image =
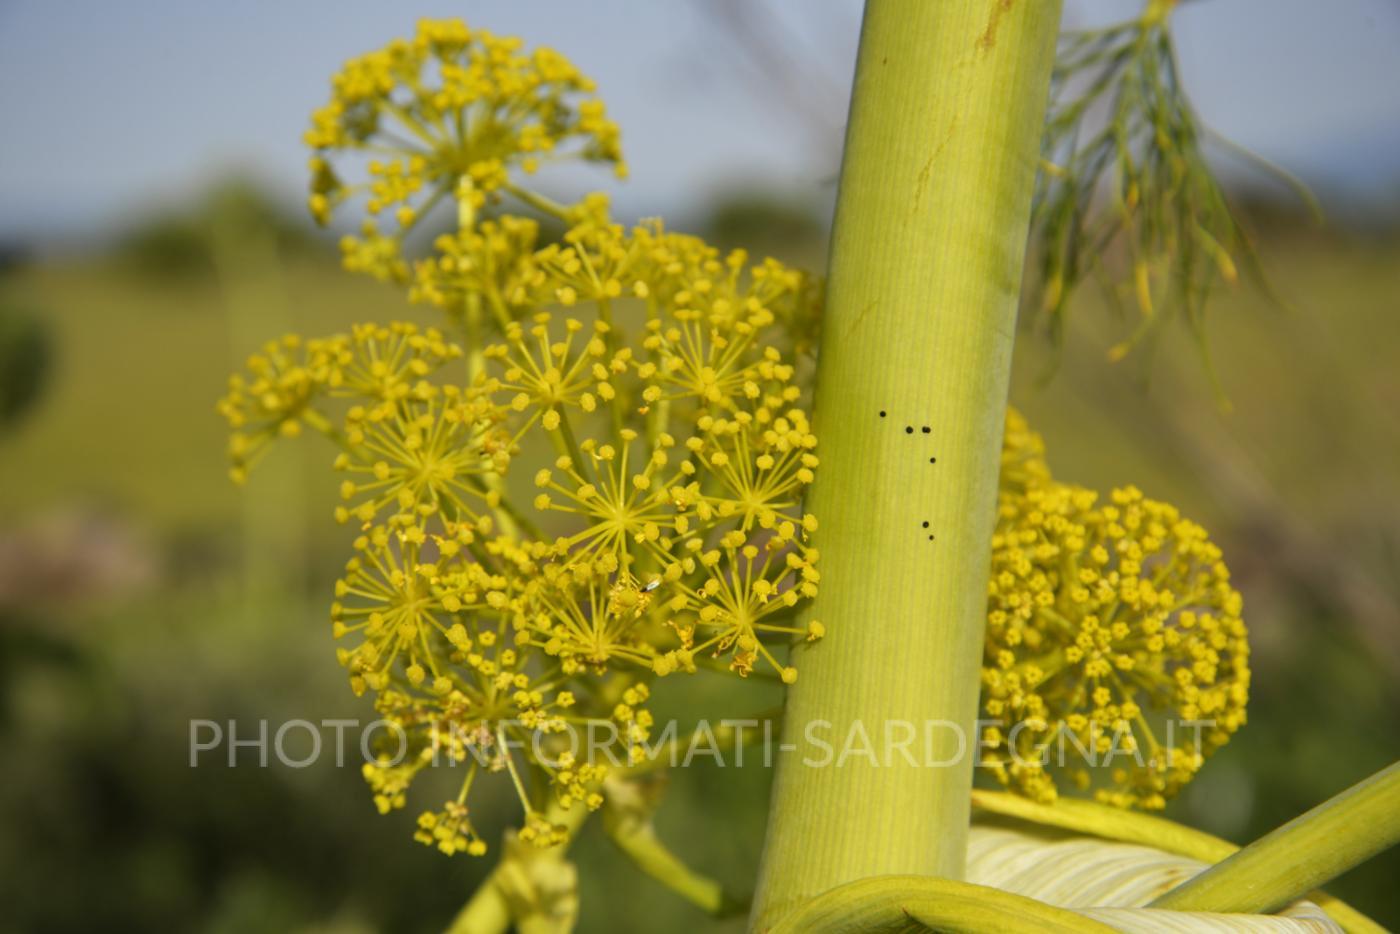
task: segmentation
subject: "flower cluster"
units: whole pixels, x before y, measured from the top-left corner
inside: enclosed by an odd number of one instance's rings
[[[1030,489],[1047,485],[1051,479],[1043,437],[1031,428],[1025,417],[1016,408],[1008,407],[1005,416],[1005,423],[999,475],[999,496],[1004,500],[1009,496],[1025,494]]]
[[[231,428],[228,448],[231,462],[230,475],[237,484],[245,481],[249,469],[265,452],[270,442],[279,437],[290,438],[300,435],[307,420],[317,422],[319,414],[312,406],[325,392],[345,364],[348,348],[344,338],[304,341],[299,335],[289,334],[276,341],[271,341],[246,361],[246,374],[235,374],[229,379],[228,394],[219,402],[219,410]]]
[[[407,281],[412,269],[401,253],[401,238],[439,203],[455,203],[470,225],[476,211],[504,192],[533,203],[534,195],[515,186],[510,170],[533,173],[548,159],[575,158],[611,164],[619,177],[625,176],[618,126],[608,118],[591,81],[563,56],[547,47],[525,52],[519,39],[468,28],[461,20],[420,21],[415,35],[348,61],[333,78],[331,101],[314,113],[304,141],[313,149],[309,208],[319,223],[329,222],[333,210],[348,199],[361,197],[366,216],[359,236],[348,236],[341,242],[346,268],[388,280]],[[341,174],[352,169],[363,173],[363,181],[347,183]]]
[[[345,241],[346,265],[407,285],[412,300],[440,308],[465,346],[412,324],[367,325],[324,339],[283,338],[252,357],[219,406],[232,429],[233,474],[241,481],[274,440],[311,428],[335,442],[342,501],[335,518],[354,530],[353,554],[335,588],[331,631],[354,693],[371,695],[390,731],[364,773],[382,813],[403,807],[414,778],[436,764],[458,764],[464,773],[456,797],[420,816],[416,837],[446,853],[486,851],[470,796],[483,773],[506,774],[525,812],[519,839],[546,847],[562,840],[558,809],[602,806],[608,766],[628,768],[644,755],[653,722],[646,706],[657,679],[706,669],[791,683],[798,677],[790,647],[820,638],[824,627],[795,617],[819,586],[818,553],[808,541],[818,522],[801,505],[819,464],[804,401],[820,293],[812,279],[771,259],[756,263],[651,222],[629,229],[612,222],[603,194],[563,207],[515,186],[511,171],[531,172],[543,156],[560,150],[621,165],[616,134],[584,78],[552,51],[521,55],[518,44],[453,23],[422,23],[417,36],[350,62],[334,80],[334,100],[313,117],[312,211],[323,221],[333,205],[362,192],[371,218],[392,211],[397,232],[382,236],[372,219],[363,236]],[[456,200],[458,227],[436,239],[431,256],[410,263],[399,250],[401,234],[444,197]],[[503,191],[564,223],[563,240],[542,244],[536,220],[477,210]],[[366,185],[344,186],[328,161],[351,151],[373,157]],[[601,727],[617,739],[601,760],[574,747]]]
[[[547,310],[506,326],[503,341],[486,349],[489,368],[473,388],[502,399],[516,415],[521,432],[544,437],[557,456],[534,472],[536,521],[554,531],[539,557],[547,563],[556,621],[535,627],[546,649],[594,666],[617,660],[643,664],[657,675],[696,668],[697,660],[720,660],[741,676],[763,666],[790,683],[797,672],[771,651],[767,641],[812,637],[821,626],[796,627],[791,618],[797,602],[816,594],[818,553],[806,543],[817,521],[801,511],[802,495],[819,464],[794,365],[784,361],[778,322],[800,288],[801,278],[772,261],[747,270],[741,252],[724,257],[694,238],[669,234],[654,224],[633,229],[588,222],[537,254],[531,287],[537,302],[564,305],[564,315]]]
[[[1244,722],[1249,683],[1248,646],[1241,601],[1218,550],[1201,527],[1131,487],[1114,490],[1104,503],[1095,492],[1051,480],[1040,455],[1044,447],[1019,416],[1009,420],[1003,463],[1014,479],[1003,484],[991,563],[982,699],[986,761],[1001,782],[1041,802],[1057,797],[1056,772],[1108,804],[1159,809]]]
[[[505,215],[455,232],[443,234],[434,241],[434,255],[417,261],[413,267],[413,284],[408,296],[413,302],[433,304],[464,324],[469,311],[479,314],[490,313],[497,322],[514,320],[528,313],[530,295],[525,286],[535,278],[534,258],[539,234],[539,224],[531,219]]]

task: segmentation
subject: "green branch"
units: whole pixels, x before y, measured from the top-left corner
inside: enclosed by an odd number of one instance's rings
[[[1400,841],[1400,761],[1287,823],[1154,901],[1150,907],[1178,910],[1247,913],[1272,913]]]
[[[973,810],[1044,827],[1050,827],[1115,841],[1142,845],[1208,863],[1220,863],[1241,849],[1238,845],[1199,830],[1158,817],[1078,799],[1060,798],[1053,805],[1040,804],[1012,793],[976,790],[971,793]],[[1319,889],[1304,896],[1324,910],[1348,934],[1386,934],[1384,928],[1348,904]]]
[[[613,810],[604,813],[604,827],[610,839],[638,869],[676,894],[713,916],[722,917],[743,913],[747,908],[747,902],[727,895],[719,882],[692,870],[660,840],[650,819],[639,819],[632,815],[616,817]]]

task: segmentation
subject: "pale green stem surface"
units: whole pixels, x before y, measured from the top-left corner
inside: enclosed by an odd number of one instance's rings
[[[1156,900],[1150,907],[1189,911],[1268,913],[1276,910],[1400,841],[1400,762],[1396,763],[1277,829]]]
[[[919,876],[887,876],[870,878],[840,886],[799,907],[773,929],[774,934],[868,934],[875,932],[937,931],[950,934],[1111,934],[1112,928],[1074,912],[986,886]]]
[[[838,885],[872,875],[909,874],[958,878],[963,871],[989,555],[1007,385],[1031,200],[1058,29],[1059,0],[869,0],[863,24],[831,251],[830,284],[818,369],[816,424],[822,462],[808,505],[820,522],[821,588],[807,618],[821,620],[828,635],[796,658],[800,677],[789,693],[783,736],[796,747],[779,766],[753,921],[758,930],[769,928],[802,902]],[[863,726],[879,760],[839,754],[849,737]],[[886,735],[897,743],[912,729],[918,736],[901,752],[885,757]],[[809,730],[835,747],[827,765],[825,749],[811,742]]]

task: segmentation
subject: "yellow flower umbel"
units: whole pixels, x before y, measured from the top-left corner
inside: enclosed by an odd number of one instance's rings
[[[327,223],[335,206],[360,194],[367,214],[360,237],[347,237],[342,244],[346,267],[385,279],[405,282],[411,269],[400,253],[401,238],[440,202],[454,203],[465,218],[463,229],[471,228],[473,214],[502,191],[532,202],[536,197],[517,188],[511,179],[512,169],[531,174],[547,159],[575,158],[612,164],[618,176],[626,175],[617,125],[608,119],[591,81],[561,55],[547,47],[525,52],[519,39],[468,28],[460,19],[420,21],[415,35],[348,61],[332,79],[332,100],[314,113],[304,141],[312,148],[310,210],[319,223]],[[357,157],[354,168],[364,172],[364,181],[348,184],[341,178],[347,156]],[[482,253],[480,247],[465,243],[443,255]],[[387,234],[376,219],[393,218]]]
[[[555,471],[540,469],[535,478],[536,485],[546,491],[537,495],[533,504],[538,510],[574,514],[581,528],[555,539],[554,552],[571,566],[587,565],[606,573],[622,571],[628,577],[645,566],[669,564],[674,545],[691,539],[689,525],[680,521],[674,493],[687,478],[686,461],[677,466],[670,462],[675,441],[669,434],[660,435],[654,446],[643,445],[636,430],[623,428],[616,445],[588,438],[578,447],[579,460],[565,454],[555,461]],[[568,424],[556,412],[552,418],[547,414],[545,421],[558,426]],[[650,446],[649,456],[634,456],[643,453]]]
[[[437,328],[422,329],[411,323],[393,321],[390,325],[363,324],[353,327],[348,343],[353,349],[352,355],[344,359],[342,371],[337,380],[338,396],[358,396],[378,402],[394,402],[404,399],[422,385],[422,381],[449,362],[462,356],[462,348],[448,341]]]
[[[785,333],[775,308],[794,308],[805,279],[770,261],[750,268],[741,252],[724,258],[701,242],[651,225],[625,231],[595,211],[569,232],[564,243],[531,254],[497,344],[477,350],[480,365],[465,386],[453,380],[467,353],[435,331],[403,323],[356,326],[350,333],[312,342],[287,339],[251,362],[252,376],[236,378],[222,408],[240,435],[238,467],[272,440],[310,424],[338,445],[343,499],[336,517],[360,529],[332,611],[333,630],[354,691],[376,693],[381,714],[411,739],[409,760],[383,755],[364,769],[381,809],[400,808],[416,775],[442,758],[467,765],[459,796],[421,818],[418,838],[448,853],[483,851],[467,798],[482,773],[507,772],[526,813],[522,837],[547,846],[560,835],[543,816],[550,795],[559,806],[599,807],[604,773],[597,761],[555,762],[534,747],[533,738],[604,721],[616,728],[624,759],[640,757],[651,728],[647,682],[658,676],[705,667],[796,680],[787,646],[820,638],[821,624],[794,625],[797,607],[816,594],[818,553],[807,542],[817,523],[801,506],[819,463],[796,366],[784,357]],[[540,440],[556,449],[551,459],[530,465],[536,489],[532,511],[510,501],[505,478]]]
[[[1040,801],[1054,799],[1058,772],[1105,802],[1158,810],[1195,774],[1205,758],[1244,723],[1249,683],[1248,648],[1240,595],[1233,588],[1219,551],[1200,526],[1181,517],[1174,507],[1148,499],[1133,487],[1115,490],[1104,504],[1093,491],[1053,482],[1002,499],[993,548],[982,700],[986,716],[1001,723],[983,729],[984,759],[1001,781]]]
[[[644,626],[637,625],[651,604],[651,597],[634,583],[590,565],[576,565],[570,569],[549,563],[533,586],[532,611],[523,621],[521,640],[540,646],[547,656],[562,658],[566,670],[575,672],[588,667],[602,671],[610,664],[629,663],[643,667],[650,666],[655,653]]]
[[[510,323],[503,343],[487,348],[490,373],[473,388],[512,410],[512,432],[523,444],[526,432],[543,434],[558,453],[552,465],[534,472],[540,525],[556,532],[546,555],[554,579],[582,582],[593,588],[590,617],[564,603],[530,629],[532,639],[593,664],[635,664],[661,675],[725,656],[728,668],[744,677],[760,665],[789,683],[797,672],[770,647],[818,636],[821,627],[797,629],[787,621],[797,603],[816,594],[818,554],[805,543],[817,520],[801,511],[803,495],[819,463],[794,364],[786,363],[779,346],[784,336],[772,305],[792,307],[803,279],[771,261],[751,267],[740,251],[724,258],[697,239],[666,233],[655,223],[627,230],[592,216],[536,256],[533,288],[538,302],[566,305],[570,318],[538,312],[530,325]]]
[[[297,437],[306,423],[324,431],[330,426],[315,408],[315,403],[343,380],[343,368],[351,361],[350,342],[343,337],[306,341],[296,335],[288,335],[279,340],[267,343],[261,352],[253,355],[247,361],[247,375],[235,374],[230,378],[228,392],[217,407],[231,428],[229,444],[230,474],[236,483],[245,481],[249,469],[265,452],[270,441],[280,437]]]
[[[445,656],[469,643],[465,628],[449,628],[451,593],[443,594],[446,556],[429,562],[422,553],[431,536],[412,515],[398,515],[386,526],[375,526],[355,540],[356,556],[348,562],[344,576],[335,584],[337,601],[331,609],[335,637],[358,636],[362,640],[354,649],[341,649],[340,660],[351,673],[351,683],[357,694],[369,687],[379,691],[389,685],[392,676],[400,671],[412,687],[429,686],[434,693],[445,694],[453,688],[452,679],[446,676]],[[440,555],[454,556],[474,540],[470,530],[459,525],[451,536],[433,536],[435,549]]]
[[[481,774],[506,773],[526,815],[521,839],[545,847],[560,842],[562,832],[542,816],[547,802],[531,791],[533,774],[560,807],[600,808],[604,764],[574,761],[563,733],[571,727],[589,735],[597,721],[611,721],[627,754],[637,758],[651,723],[645,686],[622,682],[602,669],[586,670],[568,650],[539,651],[529,637],[532,625],[558,604],[539,595],[544,571],[531,556],[534,550],[501,536],[482,540],[466,523],[443,522],[430,510],[425,520],[401,514],[356,540],[357,553],[338,584],[332,614],[335,638],[359,641],[338,653],[356,691],[375,690],[378,715],[395,729],[383,738],[383,753],[363,768],[381,813],[404,806],[409,785],[426,767],[465,766],[458,795],[439,810],[422,813],[416,838],[447,853],[483,854],[487,848],[470,819],[469,796]]]
[[[530,413],[530,419],[556,417],[564,406],[579,407],[589,412],[595,411],[599,396],[608,398],[613,391],[606,366],[600,371],[607,349],[603,336],[608,328],[602,321],[595,321],[592,336],[584,336],[584,324],[576,318],[565,319],[562,333],[551,333],[552,316],[547,312],[537,312],[528,328],[514,322],[505,328],[506,343],[488,347],[484,355],[503,364],[500,374],[487,388],[491,391],[501,391],[514,411]]]
[[[459,387],[424,384],[403,401],[353,407],[347,417],[346,449],[335,465],[355,478],[342,481],[341,496],[352,503],[337,510],[337,519],[345,523],[353,516],[367,523],[390,504],[403,511],[426,506],[444,510],[457,519],[481,520],[483,508],[497,506],[500,493],[487,487],[487,478],[505,473],[513,440],[499,426],[505,413],[483,399],[465,398]]]
[[[409,296],[412,301],[429,303],[454,314],[471,306],[488,311],[496,322],[503,326],[528,314],[531,307],[526,287],[533,277],[539,224],[530,219],[504,215],[455,232],[441,235],[434,242],[434,255],[414,263],[414,280]]]
[[[739,410],[726,417],[702,416],[696,421],[699,443],[691,446],[707,482],[702,483],[697,513],[702,518],[736,518],[745,533],[757,527],[773,529],[782,515],[790,524],[792,511],[800,502],[805,487],[813,481],[819,461],[814,452],[816,440],[803,410],[787,404],[797,398],[791,385],[780,394],[742,401]],[[807,516],[805,532],[815,531],[815,517]],[[790,530],[785,539],[793,539]]]
[[[722,538],[721,547],[700,553],[699,563],[706,573],[696,587],[681,582],[669,604],[671,610],[685,612],[671,623],[681,640],[681,647],[658,658],[654,664],[658,673],[693,668],[696,654],[708,651],[730,657],[729,668],[746,677],[761,660],[778,672],[784,684],[797,681],[797,668],[781,664],[762,640],[777,635],[815,640],[825,631],[817,621],[800,628],[791,624],[792,610],[801,599],[816,596],[818,579],[816,551],[796,544],[797,528],[787,520],[760,545],[747,539],[743,531],[733,529]]]
[[[514,441],[500,429],[504,410],[455,386],[434,383],[428,379],[463,352],[435,329],[397,322],[387,326],[360,324],[350,334],[306,341],[291,334],[248,359],[248,375],[234,375],[219,408],[233,430],[229,445],[234,479],[241,481],[274,438],[298,436],[305,424],[333,439],[342,449],[335,466],[348,474],[340,489],[347,504],[336,511],[339,520],[367,523],[387,510],[444,509],[451,518],[482,519],[484,507],[495,507],[498,496],[488,488],[489,479],[504,472]],[[342,399],[349,405],[343,415],[333,416],[326,404]]]
[[[1023,415],[1013,407],[1008,407],[1006,412],[999,481],[999,493],[1001,497],[1023,494],[1029,489],[1048,484],[1051,479],[1044,442],[1040,434],[1032,429]]]
[[[320,223],[352,200],[366,211],[361,234],[342,241],[345,267],[410,286],[410,299],[442,309],[460,346],[435,329],[405,323],[365,324],[321,341],[284,338],[252,358],[219,407],[234,429],[231,452],[239,480],[275,439],[312,427],[336,445],[342,504],[335,513],[357,536],[330,613],[338,657],[356,694],[370,693],[391,730],[364,772],[381,812],[402,808],[415,777],[438,763],[464,767],[457,796],[420,816],[416,838],[447,853],[484,853],[470,795],[482,775],[505,774],[524,811],[518,839],[545,847],[564,840],[558,809],[602,806],[606,768],[569,751],[566,732],[605,724],[623,748],[606,755],[635,763],[651,733],[650,684],[663,675],[706,667],[791,682],[797,677],[790,646],[820,638],[821,624],[794,625],[795,613],[818,589],[816,522],[802,503],[819,462],[803,400],[820,294],[814,280],[771,259],[756,263],[651,222],[629,229],[611,222],[603,193],[560,205],[516,183],[550,157],[607,162],[624,175],[617,133],[587,80],[559,55],[449,21],[421,23],[416,35],[351,61],[334,77],[332,101],[313,115],[310,209]],[[436,238],[429,256],[410,262],[401,241],[439,203],[455,208],[456,228]],[[541,246],[536,220],[482,210],[505,196],[564,223],[562,241]],[[533,507],[517,498],[534,478]]]

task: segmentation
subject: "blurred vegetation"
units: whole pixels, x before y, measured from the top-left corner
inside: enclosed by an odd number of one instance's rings
[[[702,222],[707,239],[723,249],[741,248],[760,255],[768,254],[797,259],[814,245],[825,245],[825,231],[821,215],[815,206],[795,196],[785,196],[771,192],[738,190],[716,197],[709,217]]]
[[[43,322],[39,315],[21,308],[0,305],[0,430],[7,428],[23,414],[38,398],[50,361],[50,341]]]
[[[213,186],[191,205],[141,218],[116,236],[110,256],[120,266],[142,277],[209,277],[214,271],[211,236],[217,228],[232,226],[274,239],[280,254],[291,257],[313,254],[331,255],[333,247],[299,213],[287,209],[247,179],[232,178]]]
[[[1,399],[31,398],[29,414],[0,433],[0,740],[8,773],[0,786],[0,871],[7,909],[0,928],[35,932],[159,930],[348,932],[441,930],[488,867],[484,861],[445,858],[411,841],[412,811],[377,817],[357,769],[324,757],[308,769],[227,767],[225,747],[189,768],[189,718],[256,723],[374,716],[346,690],[324,618],[346,531],[331,520],[330,448],[281,449],[242,492],[226,482],[223,427],[212,411],[228,371],[262,339],[285,330],[325,333],[364,319],[432,320],[390,288],[369,286],[335,267],[333,244],[303,239],[258,197],[208,200],[154,237],[148,228],[102,254],[14,264],[0,279],[0,308],[43,309],[28,318],[0,318]],[[1132,481],[1203,522],[1221,540],[1244,594],[1257,659],[1249,726],[1212,760],[1170,815],[1240,842],[1259,835],[1400,755],[1400,540],[1400,379],[1395,368],[1400,237],[1315,230],[1284,215],[1269,218],[1259,252],[1290,307],[1285,311],[1243,288],[1221,293],[1210,327],[1233,415],[1220,414],[1189,347],[1163,347],[1144,385],[1137,371],[1102,359],[1113,333],[1067,334],[1058,378],[1042,387],[1045,349],[1023,340],[1013,396],[1046,437],[1056,475],[1099,488]],[[658,820],[661,834],[697,867],[743,892],[757,870],[770,772],[752,759],[743,770],[704,764],[676,771]],[[741,920],[718,925],[635,873],[594,827],[580,839],[584,931],[742,930]],[[824,231],[804,205],[739,194],[696,231],[813,266],[824,255]],[[1389,853],[1332,887],[1384,923],[1400,926],[1400,855]],[[718,691],[734,717],[772,706],[772,688],[698,679],[658,692],[657,717],[685,716],[693,691]],[[1114,328],[1111,315],[1083,314],[1075,327]],[[489,830],[495,836],[514,815],[507,809]]]

